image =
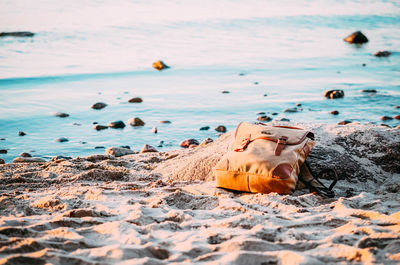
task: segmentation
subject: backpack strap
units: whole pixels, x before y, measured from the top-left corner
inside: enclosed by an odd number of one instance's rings
[[[333,187],[334,187],[338,180],[336,171],[328,168],[321,171],[318,175],[318,177],[312,172],[307,162],[304,162],[302,166],[300,168],[299,179],[305,186],[309,188],[310,192],[315,192],[320,195],[327,198],[333,198],[335,195],[334,191],[332,191]],[[335,180],[331,183],[329,187],[327,187],[320,181],[318,180],[324,175],[328,175]]]

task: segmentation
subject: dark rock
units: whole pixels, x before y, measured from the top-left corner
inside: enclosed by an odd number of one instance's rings
[[[54,140],[57,142],[68,142],[69,140],[68,139],[64,137],[61,137]]]
[[[400,107],[400,106],[396,106],[398,105],[394,106],[395,109],[399,109]]]
[[[94,125],[98,124],[98,122],[94,122],[91,124],[95,124]]]
[[[32,157],[32,155],[26,152],[24,152],[19,155],[22,157]]]
[[[380,119],[384,121],[387,120],[393,120],[393,117],[387,116],[382,116]]]
[[[113,128],[124,128],[126,126],[124,122],[120,121],[115,121],[113,122],[109,122],[107,125],[108,127]]]
[[[301,107],[303,105],[301,103],[297,103],[296,106]]]
[[[338,125],[345,125],[351,123],[352,123],[352,121],[346,120],[339,122]]]
[[[347,43],[362,44],[368,42],[368,38],[360,31],[356,31],[358,32],[355,32],[345,38],[344,37],[344,41],[349,42]]]
[[[81,144],[87,144],[87,142],[85,141],[80,141]]]
[[[172,122],[168,120],[162,120],[158,122],[165,124],[169,124]]]
[[[52,161],[61,160],[71,160],[72,158],[73,157],[59,155],[58,156],[52,157]]]
[[[199,145],[199,142],[195,139],[187,139],[183,141],[180,144],[181,147],[187,148],[192,145]]]
[[[159,60],[160,61],[154,62],[152,65],[154,69],[155,67],[155,69],[160,71],[166,69],[170,68],[170,67],[166,65],[163,61]]]
[[[128,123],[132,126],[136,127],[140,126],[144,126],[145,124],[145,122],[139,118],[137,117],[133,118],[132,118],[128,120]]]
[[[1,141],[7,140],[4,138],[0,138],[0,142]]]
[[[5,164],[5,161],[2,159],[0,159],[0,164]]]
[[[377,57],[387,57],[391,55],[391,52],[387,51],[379,51],[374,54],[373,55]]]
[[[131,149],[131,147],[127,145],[123,146],[119,146],[122,148],[129,149]]]
[[[143,102],[142,98],[138,97],[133,97],[135,98],[131,98],[131,99],[127,101],[130,103],[139,103]]]
[[[79,123],[73,123],[74,126],[81,126],[81,124]]]
[[[340,98],[344,97],[344,91],[342,90],[329,90],[324,92],[324,96],[331,99]]]
[[[263,112],[259,112],[255,115],[265,115],[267,113]]]
[[[0,149],[0,154],[6,154],[9,152],[5,149]]]
[[[38,162],[40,163],[45,162],[47,161],[41,158],[35,157],[18,157],[13,160],[13,163],[29,163]]]
[[[266,97],[269,95],[267,94],[262,95],[265,97]]]
[[[153,127],[152,130],[152,132],[156,134],[157,132],[158,134],[158,130],[157,127]]]
[[[108,126],[102,125],[96,124],[98,125],[93,126],[94,129],[98,131],[106,129],[108,129]]]
[[[227,91],[225,90],[221,92],[224,94],[229,94],[230,92],[231,91]]]
[[[335,110],[331,111],[330,110],[330,114],[334,115],[338,115],[339,113],[339,111]]]
[[[298,110],[295,106],[294,108],[288,108],[284,110],[283,111],[283,112],[288,113],[293,113],[298,112]]]
[[[105,147],[103,146],[98,146],[94,147],[94,149],[105,149]]]
[[[364,63],[361,65],[364,67],[366,67],[366,64]]]
[[[373,89],[362,89],[361,92],[364,93],[377,93],[377,90]]]
[[[210,129],[210,126],[204,126],[205,127],[202,127],[198,130],[202,131],[205,131]]]
[[[280,121],[287,122],[289,122],[291,120],[286,118],[281,118]]]
[[[254,85],[258,85],[260,83],[258,82],[254,82]]]
[[[274,112],[270,114],[273,115],[275,116],[279,114],[275,112]]]
[[[102,102],[98,102],[94,104],[90,107],[93,109],[99,110],[104,108],[108,105],[107,104]]]
[[[33,37],[35,34],[36,33],[28,32],[1,32],[0,35],[0,37]]]
[[[145,145],[141,148],[140,153],[156,152],[158,152],[158,150],[154,147],[150,145],[146,144],[143,144]]]
[[[267,121],[267,122],[272,120],[269,116],[263,115],[264,116],[260,116],[256,119],[259,121]]]
[[[208,144],[213,142],[213,139],[209,138],[204,139],[202,142],[201,142],[199,146],[202,147],[208,145]]]
[[[69,114],[60,112],[57,112],[53,115],[57,117],[65,118],[71,116]]]
[[[246,73],[240,73],[237,75],[242,76],[246,75],[244,74]]]
[[[389,128],[393,128],[389,125],[385,124],[382,123],[382,124],[379,125],[381,126]]]
[[[220,125],[216,127],[215,130],[215,131],[225,133],[227,130],[225,126],[221,125]]]
[[[399,120],[400,120],[400,115],[397,115],[392,118]]]
[[[19,131],[18,134],[20,136],[24,136],[27,134],[25,132],[21,131]]]

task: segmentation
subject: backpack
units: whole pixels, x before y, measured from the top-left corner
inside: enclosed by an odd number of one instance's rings
[[[301,171],[300,179],[304,185],[308,187],[311,191],[316,192],[326,197],[334,197],[332,189],[336,183],[337,177],[335,171],[328,169],[324,171],[319,175],[333,173],[334,182],[327,188],[316,178],[305,162],[307,157],[314,146],[314,134],[310,131],[295,127],[281,126],[272,126],[261,123],[255,124],[243,122],[237,126],[234,135],[234,140],[228,148],[228,151],[217,164],[214,169],[214,173],[218,187],[234,190],[256,193],[266,193],[275,192],[282,195],[293,193],[298,185],[299,175]]]

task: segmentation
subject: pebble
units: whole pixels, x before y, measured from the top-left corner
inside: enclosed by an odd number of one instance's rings
[[[130,146],[126,145],[124,146],[119,146],[122,148],[131,149]]]
[[[135,127],[140,126],[144,126],[145,124],[145,122],[141,119],[137,117],[133,118],[132,118],[128,120],[128,122],[130,125]]]
[[[351,123],[352,123],[352,121],[346,120],[339,122],[338,125],[345,125]]]
[[[256,115],[265,115],[267,113],[263,112],[260,112],[256,113]]]
[[[338,115],[339,113],[339,111],[335,110],[331,111],[330,110],[330,114],[334,115]]]
[[[227,91],[225,90],[221,92],[224,94],[229,94],[230,92],[231,91]]]
[[[45,162],[47,161],[41,158],[35,157],[18,157],[13,160],[13,163],[23,163],[40,162]]]
[[[0,164],[5,164],[5,161],[2,159],[0,159]]]
[[[377,90],[373,89],[362,89],[361,92],[364,93],[377,93]]]
[[[286,118],[281,118],[280,121],[287,122],[289,122],[291,120]]]
[[[240,73],[237,75],[242,76],[246,75],[244,74],[246,73]]]
[[[154,69],[155,67],[155,69],[160,71],[166,69],[170,68],[170,67],[166,65],[163,61],[159,60],[160,61],[154,62],[152,65]]]
[[[6,154],[9,152],[5,149],[0,149],[0,154]]]
[[[118,157],[130,154],[134,154],[135,152],[130,149],[118,147],[110,147],[106,149],[105,152],[106,155],[112,155],[116,157]]]
[[[21,131],[19,131],[18,134],[20,136],[24,136],[27,134],[25,132]]]
[[[93,125],[98,124],[98,122],[94,122],[91,124],[95,124]]]
[[[366,67],[366,64],[364,63],[361,65],[364,67]]]
[[[269,95],[267,94],[262,95],[265,97],[266,97]]]
[[[324,96],[331,99],[340,98],[344,97],[344,91],[342,90],[328,90],[324,92]]]
[[[270,114],[273,115],[275,116],[279,114],[275,112],[274,112]]]
[[[254,82],[254,85],[258,85],[260,83],[258,82]]]
[[[156,134],[157,132],[158,134],[158,130],[157,127],[153,127],[152,130],[152,132]]]
[[[53,115],[57,117],[65,118],[71,116],[69,114],[60,112],[57,112]]]
[[[202,147],[203,147],[213,142],[213,139],[209,138],[204,139],[202,142],[201,142],[199,146]]]
[[[263,115],[264,116],[260,116],[256,119],[259,121],[271,121],[272,120],[269,116]]]
[[[225,126],[221,125],[220,125],[216,127],[215,130],[215,131],[225,133],[227,130]]]
[[[344,37],[344,41],[349,42],[347,43],[362,44],[368,42],[368,38],[360,31],[356,31],[358,32],[355,32],[345,38]]]
[[[22,152],[24,153],[19,154],[19,156],[24,157],[32,157],[32,155],[26,152]]]
[[[400,115],[397,115],[392,118],[399,120],[400,120]]]
[[[387,116],[382,116],[380,119],[384,121],[387,120],[393,120],[393,117]]]
[[[5,138],[0,138],[0,141],[5,141],[7,139]]]
[[[108,129],[108,126],[96,124],[96,125],[93,126],[93,130],[94,129],[98,131],[106,129]]]
[[[105,149],[105,147],[103,146],[98,146],[94,147],[94,149]]]
[[[90,107],[93,109],[99,110],[104,108],[108,105],[107,104],[102,102],[98,102],[94,104]]]
[[[81,124],[79,123],[73,123],[74,126],[81,126]]]
[[[108,127],[113,128],[123,128],[127,125],[123,124],[125,123],[121,121],[113,121],[115,122],[110,122],[108,123]]]
[[[15,37],[32,37],[36,34],[31,32],[26,31],[22,31],[20,32],[2,32],[0,33],[0,37],[10,37],[8,36]]]
[[[298,112],[298,108],[294,107],[295,108],[288,108],[284,110],[283,111],[283,112],[288,113],[293,113]]]
[[[399,109],[400,107],[400,106],[396,106],[398,105],[394,106],[395,109]]]
[[[67,160],[71,160],[72,158],[73,157],[59,155],[58,156],[52,157],[52,161],[54,161],[62,159]]]
[[[373,55],[377,57],[387,57],[391,55],[391,52],[387,51],[379,51],[374,54]]]
[[[183,141],[180,144],[181,147],[187,148],[191,145],[199,145],[199,142],[195,139],[187,139]]]
[[[68,139],[64,137],[61,137],[54,140],[57,142],[68,142],[69,140]]]
[[[198,130],[202,131],[206,131],[210,129],[210,126],[205,126],[203,127],[202,127]]]
[[[165,124],[169,124],[172,122],[168,120],[162,120],[158,122]]]
[[[138,97],[133,97],[135,98],[131,98],[131,99],[127,101],[130,103],[139,103],[143,102],[142,98]]]
[[[300,103],[296,103],[296,106],[301,107],[303,105]]]
[[[158,150],[154,147],[150,145],[146,144],[144,144],[140,151],[140,153],[156,152],[158,152]]]

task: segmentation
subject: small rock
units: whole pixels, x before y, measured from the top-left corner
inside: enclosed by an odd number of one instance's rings
[[[195,139],[187,139],[183,141],[180,144],[181,147],[188,148],[189,146],[194,144],[195,145],[199,145],[199,142]]]
[[[229,91],[222,91],[223,94],[229,94],[231,92]]]
[[[271,121],[272,120],[269,116],[263,115],[264,116],[260,116],[256,119],[259,121]]]
[[[358,32],[355,32],[345,38],[344,37],[344,41],[349,42],[347,43],[362,44],[368,42],[368,38],[360,31],[356,31]]]
[[[366,64],[364,63],[361,65],[364,67],[366,67]]]
[[[267,94],[262,95],[265,97],[266,97],[269,95]]]
[[[227,130],[225,126],[221,125],[220,125],[216,127],[215,130],[215,131],[225,133]]]
[[[35,33],[24,31],[22,32],[2,32],[0,33],[0,37],[32,37],[36,34]]]
[[[32,157],[32,155],[26,152],[24,152],[20,154],[20,157]]]
[[[133,97],[135,98],[131,98],[131,99],[127,101],[130,103],[139,103],[143,102],[142,98],[138,97]]]
[[[342,90],[329,90],[324,92],[324,96],[331,99],[340,98],[344,97],[344,91]]]
[[[198,130],[202,131],[206,131],[210,129],[210,126],[205,126],[203,127],[202,127]]]
[[[395,109],[399,109],[400,107],[400,106],[394,106]]]
[[[274,112],[270,114],[273,115],[275,116],[279,114],[275,112]]]
[[[338,115],[339,113],[339,111],[335,110],[331,111],[330,110],[330,114],[334,115]]]
[[[140,126],[144,126],[145,124],[145,122],[139,118],[137,117],[133,118],[132,118],[128,120],[128,122],[130,125],[135,127]]]
[[[260,112],[256,113],[256,115],[265,115],[267,113],[263,112]]]
[[[69,114],[60,112],[56,112],[55,114],[54,112],[54,116],[64,118],[71,116]]]
[[[163,147],[164,141],[162,140],[160,140],[158,144],[158,147]]]
[[[13,160],[13,163],[23,163],[40,162],[45,162],[47,161],[41,158],[35,157],[18,157]]]
[[[140,153],[154,152],[158,152],[158,150],[154,147],[150,145],[146,144],[144,144],[140,151]]]
[[[105,147],[103,146],[98,146],[94,147],[94,149],[105,149]]]
[[[287,122],[289,122],[291,120],[286,118],[281,118],[280,121]]]
[[[131,150],[126,148],[116,147],[110,147],[106,149],[105,154],[108,155],[112,155],[116,157],[118,157],[130,154],[134,154],[135,152]]]
[[[391,55],[391,52],[387,51],[379,51],[374,54],[373,55],[377,57],[387,57]]]
[[[246,73],[240,73],[237,75],[242,76],[246,75],[244,74]]]
[[[0,164],[5,164],[5,161],[2,159],[0,159]]]
[[[389,125],[385,124],[380,124],[380,126],[391,128],[393,128]]]
[[[288,108],[284,110],[283,111],[283,112],[288,113],[293,113],[298,112],[298,108],[294,107],[295,108]]]
[[[158,122],[165,124],[169,124],[172,122],[168,120],[162,120]]]
[[[52,161],[61,160],[61,159],[66,160],[71,160],[72,158],[73,157],[59,155],[58,156],[52,157]]]
[[[152,132],[156,134],[157,132],[158,134],[158,130],[157,127],[153,127],[152,130]]]
[[[258,82],[254,82],[254,85],[258,85],[260,83]]]
[[[113,121],[115,122],[110,122],[108,123],[108,127],[113,128],[123,128],[127,125],[123,124],[125,123],[121,121]]]
[[[68,142],[69,140],[68,139],[64,137],[61,137],[54,140],[57,142]]]
[[[7,139],[3,138],[0,138],[0,141],[5,141]]]
[[[21,131],[19,131],[18,134],[20,136],[24,136],[27,134],[25,132]]]
[[[373,89],[362,89],[361,92],[364,93],[377,93],[377,90]]]
[[[5,149],[0,149],[0,154],[6,154],[9,152]]]
[[[74,126],[81,126],[81,124],[79,123],[73,123]]]
[[[208,144],[213,142],[213,139],[209,138],[204,139],[202,142],[201,142],[199,146],[202,147],[207,146],[205,145],[209,145]]]
[[[163,61],[159,60],[160,61],[154,62],[152,65],[154,69],[155,67],[155,69],[160,71],[166,69],[170,68],[170,67],[166,65]]]
[[[90,107],[93,109],[99,110],[104,108],[108,105],[107,104],[102,102],[98,102],[94,104]]]
[[[94,129],[98,131],[106,129],[108,129],[108,126],[96,124],[97,125],[93,126],[93,130]]]
[[[80,141],[79,143],[83,144],[87,144],[87,142],[85,141]]]
[[[379,119],[386,121],[384,120],[393,120],[393,117],[387,116],[383,116]]]
[[[127,146],[120,146],[121,148],[130,149],[131,149],[130,146],[126,145]]]
[[[93,125],[98,124],[98,122],[94,122],[91,124],[95,124]]]
[[[400,120],[400,115],[397,115],[392,118],[399,120]]]
[[[338,125],[345,125],[351,123],[352,123],[352,121],[346,120],[339,122]]]
[[[300,103],[296,103],[296,106],[301,107],[303,105]]]

